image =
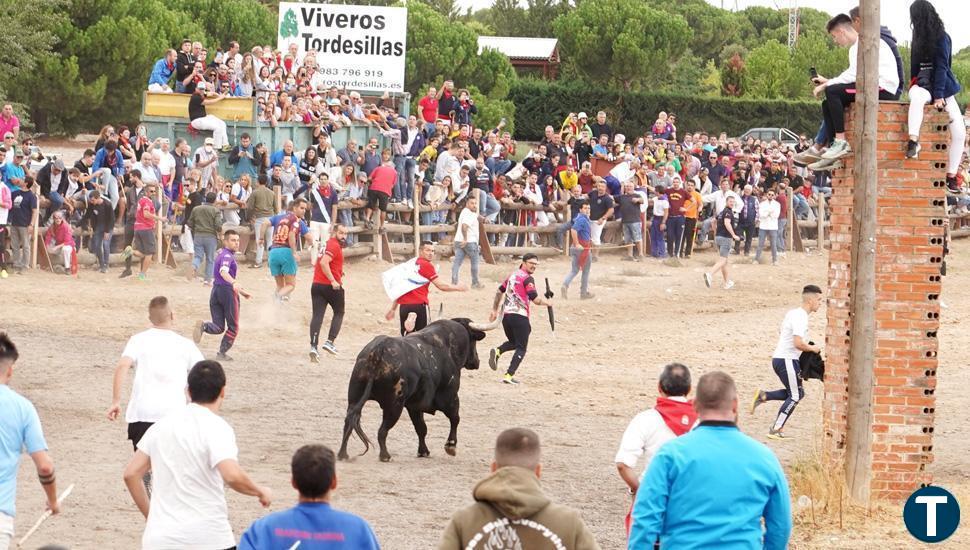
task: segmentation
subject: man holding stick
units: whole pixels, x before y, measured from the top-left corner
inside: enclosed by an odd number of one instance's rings
[[[530,303],[541,306],[553,306],[550,292],[548,298],[539,296],[533,276],[540,261],[535,253],[528,253],[523,256],[519,268],[505,280],[496,293],[489,322],[495,322],[501,310],[503,327],[508,340],[496,348],[490,349],[489,365],[492,370],[496,370],[499,358],[503,353],[514,350],[515,352],[503,380],[507,384],[519,384],[514,376],[526,353],[531,332],[530,315]]]
[[[47,452],[47,446],[37,412],[32,403],[9,387],[9,382],[13,376],[14,366],[19,357],[17,348],[5,333],[0,332],[0,550],[5,550],[10,547],[13,540],[17,475],[22,449],[26,449],[35,465],[38,477],[47,499],[47,507],[54,515],[59,512],[53,462]]]

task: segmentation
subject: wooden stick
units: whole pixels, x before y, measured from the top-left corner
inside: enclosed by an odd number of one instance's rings
[[[37,269],[38,265],[38,246],[40,233],[39,232],[39,214],[40,210],[39,201],[39,188],[36,184],[31,187],[35,195],[35,200],[37,204],[37,208],[34,209],[31,224],[33,230],[31,247],[32,253],[30,264],[30,267]]]
[[[28,538],[36,532],[45,520],[52,516],[52,512],[50,510],[46,510],[27,533],[18,541],[18,548],[22,548]],[[66,490],[61,493],[57,500],[58,507],[60,506],[73,490],[75,485],[71,484]]]

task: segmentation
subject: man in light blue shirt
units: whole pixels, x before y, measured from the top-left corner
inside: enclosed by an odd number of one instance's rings
[[[662,547],[683,550],[714,548],[721,550],[763,549],[780,550],[787,548],[792,523],[788,485],[778,460],[768,448],[742,433],[736,426],[738,403],[735,382],[726,373],[715,371],[702,376],[698,384],[694,404],[700,423],[694,430],[663,445],[654,457],[638,492],[632,513],[632,526],[628,543],[629,550],[651,549],[658,538]]]
[[[9,388],[8,384],[13,374],[14,366],[19,356],[16,347],[5,333],[0,332],[0,550],[12,546],[15,509],[17,474],[22,451],[25,447],[35,464],[40,482],[47,496],[47,506],[55,514],[59,512],[53,464],[47,452],[47,447],[36,410],[28,400]]]

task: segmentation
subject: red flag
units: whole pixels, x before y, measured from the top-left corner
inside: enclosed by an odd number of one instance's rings
[[[77,252],[75,248],[72,248],[71,262],[70,271],[71,275],[76,276],[78,272],[78,267]]]

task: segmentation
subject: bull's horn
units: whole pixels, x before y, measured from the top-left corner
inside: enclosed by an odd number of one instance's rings
[[[469,327],[475,330],[486,332],[494,329],[498,327],[501,321],[501,317],[497,317],[495,321],[487,324],[477,323],[473,322],[469,323]]]

